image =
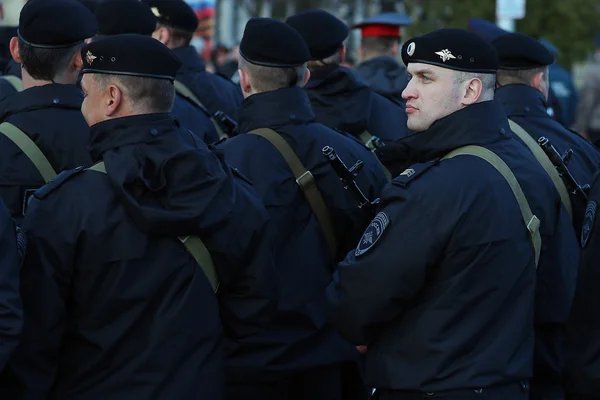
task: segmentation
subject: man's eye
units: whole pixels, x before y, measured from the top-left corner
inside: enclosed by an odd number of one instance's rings
[[[423,82],[426,83],[432,82],[432,79],[426,76],[423,76]]]

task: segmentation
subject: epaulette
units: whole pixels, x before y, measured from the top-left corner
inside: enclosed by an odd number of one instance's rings
[[[42,199],[48,196],[52,192],[72,177],[84,170],[83,166],[80,166],[74,169],[63,171],[45,185],[43,186],[34,193],[33,196],[38,199]]]
[[[428,170],[439,162],[439,158],[425,163],[416,164],[408,168],[399,175],[392,180],[392,184],[403,187],[407,186],[413,181],[424,174]]]
[[[228,165],[231,170],[233,175],[244,181],[251,186],[253,186],[253,181],[249,178],[243,174],[236,168],[228,164]]]

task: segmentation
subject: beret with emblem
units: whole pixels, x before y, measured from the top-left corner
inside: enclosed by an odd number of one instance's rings
[[[152,11],[157,18],[159,23],[188,33],[194,33],[198,27],[199,20],[193,9],[183,0],[144,0],[146,4],[150,7]]]
[[[554,58],[548,49],[540,42],[526,35],[518,33],[512,33],[498,37],[492,43],[498,53],[500,64],[500,69],[505,70],[523,70],[546,66],[553,64]]]
[[[460,71],[476,73],[496,73],[499,66],[497,53],[495,48],[483,38],[466,30],[446,28],[434,31],[424,35],[410,39],[402,47],[402,58],[405,65],[412,63],[423,63]]]
[[[298,31],[285,23],[269,18],[252,18],[247,22],[239,48],[240,54],[244,59],[253,64],[272,67],[294,67],[302,65],[311,59],[311,55],[308,46]]]
[[[28,45],[34,47],[52,49],[72,47],[95,35],[97,31],[97,24],[95,16],[87,7],[77,0],[29,0],[22,9],[19,18],[18,37]]]
[[[104,0],[96,9],[95,14],[98,24],[98,34],[107,36],[128,33],[136,33],[146,35],[150,35],[156,30],[157,19],[148,5],[143,3],[138,0]]]
[[[296,29],[304,39],[308,46],[313,60],[321,60],[336,54],[347,37],[349,33],[349,29],[345,23],[333,15],[323,10],[307,10],[290,17],[286,21],[286,23]]]
[[[82,48],[81,52],[83,63],[82,73],[97,73],[117,75],[124,75],[146,77],[161,79],[175,80],[176,74],[182,63],[171,50],[160,42],[147,35],[131,34],[123,34],[106,37],[88,44]]]

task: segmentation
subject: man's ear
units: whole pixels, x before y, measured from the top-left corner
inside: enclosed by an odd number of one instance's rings
[[[399,43],[397,40],[393,45],[391,51],[392,57],[397,57],[399,50]]]
[[[481,80],[477,78],[472,78],[465,82],[464,94],[461,103],[466,106],[476,103],[479,99],[483,91],[483,84]]]
[[[347,50],[345,45],[342,45],[340,49],[340,63],[341,63],[345,62],[346,58],[346,56]]]
[[[73,57],[71,64],[74,71],[81,71],[82,67],[83,67],[83,63],[81,55],[81,52],[78,51]]]
[[[107,89],[108,93],[107,93],[105,113],[106,116],[109,117],[116,115],[119,110],[124,103],[123,93],[120,88],[113,84],[110,84]]]
[[[303,81],[301,87],[304,87],[308,82],[310,78],[310,71],[307,67],[304,73]]]
[[[21,61],[19,50],[18,39],[17,37],[12,37],[14,38],[11,38],[9,46],[11,55],[15,62],[19,63],[20,65]]]
[[[156,39],[158,40],[165,45],[169,45],[171,38],[171,33],[169,29],[163,26],[158,26],[158,27],[152,36]]]
[[[252,93],[252,89],[249,77],[247,73],[241,69],[238,69],[238,72],[240,79],[239,83],[244,97],[245,98],[251,95]]]

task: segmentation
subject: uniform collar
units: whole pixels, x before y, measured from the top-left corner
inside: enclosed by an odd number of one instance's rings
[[[302,88],[298,87],[292,87],[263,93],[255,94],[245,99],[237,113],[240,132],[248,132],[255,129],[262,128],[273,128],[285,125],[296,124],[303,124],[314,121],[315,117],[310,104],[308,97]]]
[[[16,93],[12,95],[0,102],[0,120],[4,120],[10,115],[22,112],[33,111],[40,109],[52,108],[73,109],[80,110],[83,99],[82,91],[74,85],[54,84],[49,84],[45,85],[32,87]]]
[[[529,117],[527,116],[543,117],[551,119],[547,112],[548,107],[542,93],[538,90],[530,86],[522,84],[511,84],[497,88],[495,96],[502,104],[509,117],[518,116]]]
[[[182,64],[181,70],[192,70],[196,72],[204,71],[206,67],[205,63],[197,52],[197,50],[192,46],[183,46],[171,50],[181,60]]]
[[[150,114],[138,115],[112,119],[93,125],[90,129],[90,137],[88,147],[93,162],[97,162],[102,159],[102,154],[106,151],[128,145],[139,143],[148,143],[158,136],[171,132],[179,127],[178,122],[168,113],[160,113],[158,114]]]
[[[427,162],[442,157],[454,149],[468,145],[484,145],[508,138],[510,134],[510,130],[507,118],[500,102],[496,100],[479,103],[469,106],[437,121],[427,130],[407,137],[398,142],[407,148],[411,164]]]

